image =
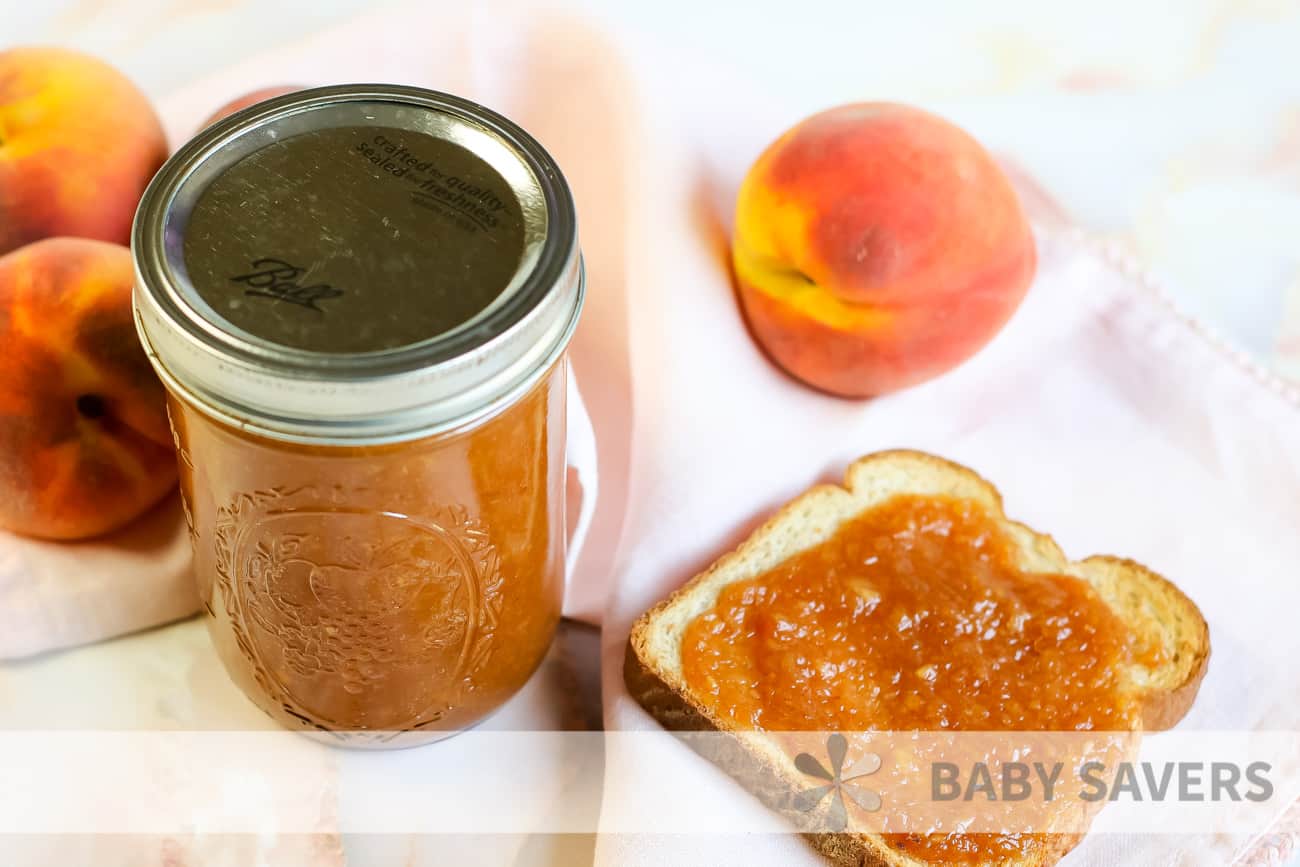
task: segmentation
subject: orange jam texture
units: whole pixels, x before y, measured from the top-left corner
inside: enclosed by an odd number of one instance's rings
[[[1131,633],[1086,581],[1062,574],[1026,573],[1017,568],[1014,544],[984,507],[974,501],[909,495],[893,498],[845,523],[831,538],[759,576],[724,587],[714,606],[687,625],[682,644],[683,674],[689,687],[737,726],[772,731],[966,730],[987,731],[1129,730],[1136,727],[1139,709],[1121,693],[1118,672],[1137,655]],[[894,845],[914,855],[946,861],[967,861],[1042,848],[1046,841],[1027,835],[890,835]]]

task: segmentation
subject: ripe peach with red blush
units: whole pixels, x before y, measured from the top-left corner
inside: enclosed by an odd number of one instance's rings
[[[0,528],[47,539],[77,539],[99,535],[126,525],[176,487],[176,464],[163,387],[152,370],[135,331],[131,303],[133,272],[130,250],[119,245],[85,239],[55,238],[29,244],[0,258],[0,418]]]
[[[127,244],[134,212],[145,188],[169,152],[161,124],[147,98],[125,76],[104,62],[74,51],[45,47],[0,50],[0,255],[36,240],[54,236],[75,236]]]
[[[991,156],[966,132],[933,114],[899,104],[868,103],[840,107],[812,116],[785,133],[762,154],[744,180],[738,197],[733,257],[740,299],[752,332],[771,358],[793,376],[822,390],[849,398],[875,396],[928,380],[956,366],[979,350],[1003,327],[1022,301],[1035,271],[1036,253],[1032,233],[1013,188]]]

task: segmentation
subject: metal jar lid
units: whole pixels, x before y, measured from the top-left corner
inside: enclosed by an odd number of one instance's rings
[[[136,319],[147,353],[167,385],[221,420],[262,435],[297,442],[379,443],[414,438],[465,424],[507,403],[533,384],[564,351],[576,325],[585,291],[572,196],[555,163],[536,141],[507,119],[466,100],[424,89],[384,85],[354,85],[307,90],[254,105],[209,127],[180,149],[160,170],[143,197],[133,228]]]

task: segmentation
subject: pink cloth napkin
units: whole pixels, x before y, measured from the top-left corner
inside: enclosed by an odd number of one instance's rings
[[[1200,695],[1183,727],[1226,730],[1297,729],[1300,674],[1290,664],[1300,649],[1292,618],[1300,599],[1295,565],[1300,557],[1300,405],[1293,391],[1233,358],[1173,312],[1140,275],[1075,233],[1050,230],[1040,235],[1041,271],[1027,301],[1005,332],[972,362],[932,383],[867,405],[820,397],[784,379],[758,355],[738,322],[724,272],[709,246],[687,240],[667,258],[676,274],[659,274],[655,284],[674,297],[651,319],[648,304],[633,313],[634,321],[655,321],[633,341],[634,371],[663,371],[635,394],[638,469],[616,574],[621,576],[604,625],[606,727],[633,730],[655,725],[624,691],[620,669],[628,627],[639,613],[745,536],[774,508],[812,483],[838,480],[846,464],[861,453],[898,446],[923,448],[975,467],[1004,492],[1008,514],[1052,534],[1072,557],[1115,552],[1136,558],[1173,579],[1200,606],[1210,624],[1213,655]],[[598,847],[601,865],[708,864],[719,851],[748,864],[816,864],[818,860],[795,840],[651,836],[607,836]],[[1225,864],[1248,853],[1258,843],[1251,836],[1196,839],[1166,835],[1138,839],[1093,835],[1066,860],[1070,864]],[[683,789],[714,787],[720,827],[736,809],[751,810],[742,793],[682,746],[678,757]],[[658,805],[639,801],[637,754],[610,756],[605,808],[620,815],[644,815]],[[663,775],[663,754],[655,753],[656,773]]]
[[[731,200],[741,174],[766,142],[796,119],[698,58],[680,57],[667,67],[577,21],[538,17],[509,2],[440,8],[435,27],[392,27],[429,16],[422,6],[390,7],[259,57],[171,94],[160,107],[174,141],[187,136],[211,109],[243,91],[281,82],[398,81],[457,92],[498,108],[535,134],[560,161],[577,199],[591,295],[572,353],[599,442],[601,488],[598,513],[565,604],[568,614],[603,623],[605,722],[613,730],[655,726],[625,693],[620,672],[628,627],[638,614],[740,540],[776,507],[814,482],[838,480],[849,461],[876,448],[923,448],[971,465],[1002,489],[1010,515],[1054,535],[1072,557],[1103,551],[1135,557],[1172,578],[1198,603],[1210,621],[1214,655],[1199,698],[1184,725],[1204,728],[1297,729],[1300,643],[1293,616],[1299,608],[1300,400],[1292,389],[1236,358],[1183,319],[1135,271],[1060,223],[1045,201],[1025,194],[1041,226],[1041,273],[1024,306],[1002,335],[975,359],[934,382],[870,403],[847,402],[812,393],[774,369],[747,335],[733,296],[725,256]],[[730,838],[604,835],[597,848],[598,864],[814,864],[818,861],[796,836]],[[1067,864],[1221,864],[1279,844],[1280,838],[1093,837],[1069,857]],[[748,795],[683,747],[673,758],[683,786],[713,793],[719,816],[760,809]],[[638,755],[611,753],[607,762],[604,809],[654,811],[638,797]],[[710,109],[726,88],[726,117]]]
[[[816,482],[838,481],[852,459],[879,448],[919,447],[970,465],[994,482],[1005,495],[1008,514],[1053,535],[1072,557],[1111,552],[1139,559],[1171,578],[1198,603],[1210,623],[1213,655],[1199,698],[1182,726],[1204,729],[1295,731],[1300,724],[1300,673],[1290,663],[1300,652],[1294,614],[1300,604],[1300,391],[1255,366],[1179,315],[1133,263],[1068,228],[1060,211],[1018,171],[1012,173],[1039,228],[1041,271],[1028,299],[1006,330],[975,359],[931,383],[869,403],[846,402],[814,393],[777,372],[753,344],[737,311],[726,262],[731,206],[741,175],[766,143],[801,115],[780,116],[766,100],[703,59],[681,58],[668,69],[642,70],[634,54],[629,61],[643,106],[627,156],[628,215],[622,301],[591,313],[583,327],[619,335],[608,342],[626,346],[631,388],[626,509],[608,570],[616,579],[604,620],[604,695],[607,729],[649,729],[656,725],[626,694],[620,671],[632,619],[746,536],[779,505]],[[1294,817],[1245,835],[1127,837],[1092,835],[1065,862],[1073,865],[1270,863],[1290,848]],[[814,864],[819,860],[795,837],[608,835],[597,844],[600,865]],[[613,748],[607,759],[605,817],[637,816],[642,828],[660,807],[636,783],[652,761],[661,776],[666,756]],[[683,746],[672,771],[699,802],[714,803],[719,827],[757,803]],[[598,430],[627,410],[592,404]],[[590,85],[606,106],[614,104],[609,85]]]
[[[94,642],[186,617],[198,610],[198,598],[190,569],[191,551],[177,497],[170,497],[128,526],[104,537],[76,543],[52,543],[0,532],[0,660],[24,657],[51,650]]]

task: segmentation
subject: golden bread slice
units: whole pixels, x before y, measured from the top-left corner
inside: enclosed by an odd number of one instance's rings
[[[1150,730],[1170,727],[1188,711],[1204,674],[1210,649],[1207,624],[1196,606],[1169,581],[1132,560],[1103,555],[1071,562],[1052,539],[1006,517],[1000,495],[991,484],[966,467],[921,452],[898,450],[867,455],[849,466],[844,485],[817,485],[786,505],[738,547],[640,617],[632,629],[625,661],[625,680],[632,695],[667,729],[679,731],[746,731],[712,705],[711,697],[692,689],[683,672],[683,637],[693,620],[711,610],[727,585],[764,575],[797,554],[814,548],[831,538],[844,523],[898,496],[950,498],[977,502],[1011,541],[1018,568],[1023,572],[1067,575],[1086,582],[1129,630],[1136,645],[1159,648],[1157,655],[1135,658],[1118,673],[1119,689],[1139,710],[1133,727]],[[808,780],[785,751],[761,738],[736,738],[734,748],[710,749],[710,757],[772,808],[790,816],[796,793],[808,787]],[[811,844],[837,865],[921,865],[935,862],[916,859],[899,840],[872,833],[808,834]],[[1001,858],[964,863],[1037,865],[1056,863],[1079,839],[1068,835],[1042,835],[1027,854],[1012,862]]]

